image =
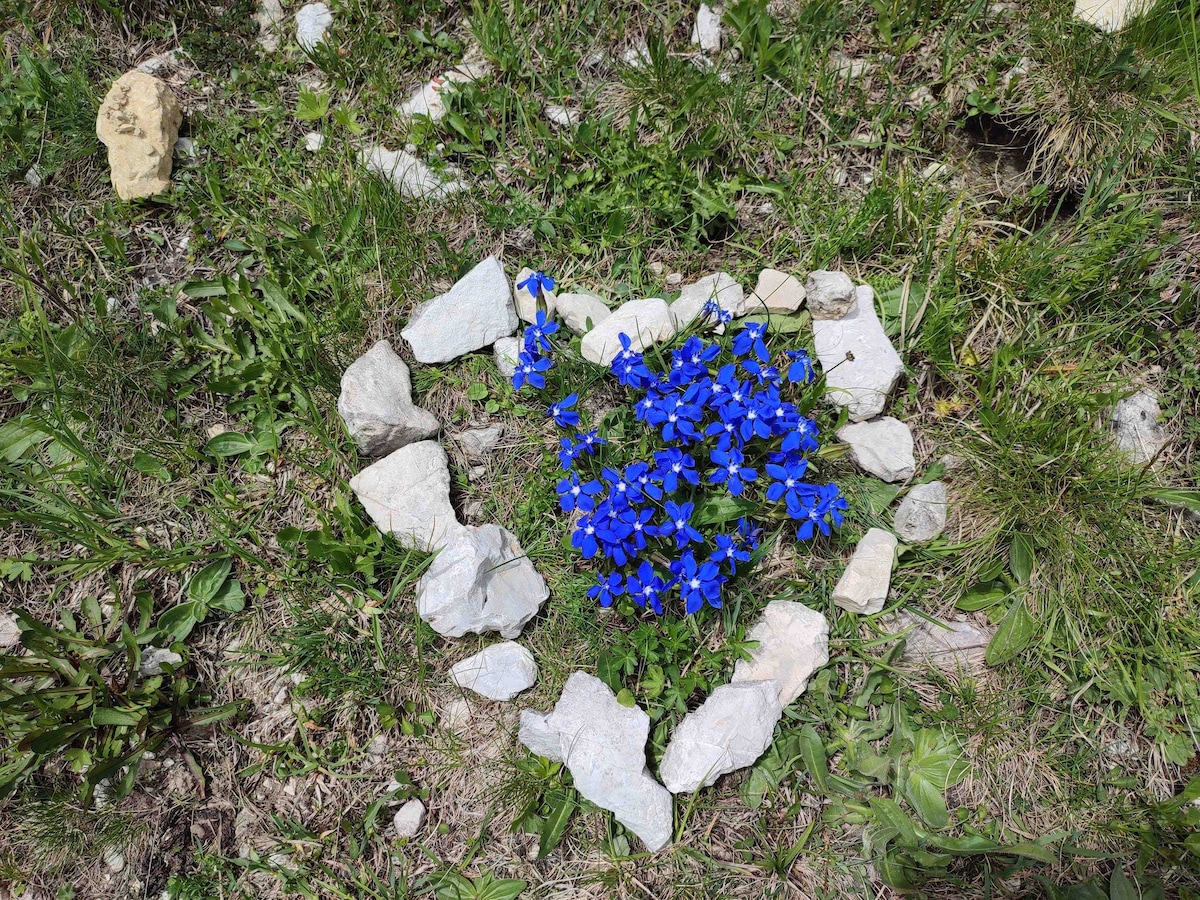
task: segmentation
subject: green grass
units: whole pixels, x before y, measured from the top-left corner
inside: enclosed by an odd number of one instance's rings
[[[148,895],[333,897],[486,896],[488,877],[524,881],[524,898],[580,893],[692,897],[857,896],[912,885],[924,896],[1132,896],[1197,896],[1195,813],[1176,798],[1195,774],[1200,534],[1176,501],[1197,502],[1200,381],[1193,198],[1198,77],[1195,3],[1164,2],[1123,34],[1105,35],[1070,20],[1070,4],[1039,0],[1004,18],[982,3],[738,3],[726,12],[728,55],[708,71],[684,57],[693,9],[673,4],[378,4],[346,0],[326,46],[309,60],[288,44],[272,57],[256,51],[249,3],[22,8],[0,83],[0,594],[44,621],[109,605],[132,629],[187,602],[189,580],[214,560],[230,559],[247,608],[214,611],[180,641],[195,690],[216,704],[250,699],[244,713],[213,728],[170,728],[159,752],[128,771],[129,795],[101,811],[84,811],[68,758],[49,761],[0,806],[13,840],[0,849],[0,882],[73,896],[113,896],[121,877],[98,889],[104,849],[122,848]],[[485,422],[505,425],[504,445],[473,480],[452,452],[455,506],[512,529],[551,587],[552,598],[522,638],[542,668],[537,687],[505,709],[477,703],[464,735],[445,729],[449,667],[488,641],[445,642],[415,616],[413,585],[427,563],[369,525],[345,483],[362,466],[334,410],[341,370],[376,338],[397,339],[409,311],[492,252],[615,300],[664,293],[664,273],[730,271],[749,290],[760,268],[843,268],[874,286],[910,373],[890,412],[915,424],[925,477],[945,453],[965,461],[946,473],[956,514],[944,539],[902,553],[889,606],[945,616],[958,609],[1006,635],[978,680],[902,662],[878,621],[839,613],[827,600],[846,555],[865,528],[889,525],[896,491],[860,475],[835,451],[819,464],[855,501],[841,533],[798,550],[781,538],[725,610],[659,622],[594,608],[554,497],[556,438],[533,399],[513,395],[485,354],[412,370],[416,396],[452,433]],[[652,767],[681,716],[727,678],[756,611],[776,596],[803,601],[831,618],[831,663],[787,711],[771,751],[753,768],[677,805],[677,845],[649,858],[610,816],[577,797],[567,772],[530,757],[512,738],[517,707],[550,708],[571,670],[595,671],[650,712]],[[173,191],[148,203],[122,204],[112,195],[93,114],[111,79],[134,60],[178,46],[198,73],[175,81],[200,158],[176,167]],[[442,205],[407,202],[357,166],[357,142],[374,141],[459,167],[475,190]],[[1141,377],[1158,388],[1173,440],[1153,468],[1124,466],[1108,447],[1105,411]],[[443,123],[402,123],[396,108],[423,81],[479,50],[494,71],[451,97]],[[431,819],[415,843],[397,843],[382,796],[394,777],[393,799],[425,798]],[[587,365],[564,360],[561,372],[596,412],[621,400]],[[585,113],[577,129],[552,127],[541,107],[565,102]],[[854,81],[827,64],[834,50],[873,66]],[[644,41],[650,64],[632,69],[612,59]],[[302,149],[309,129],[328,138],[319,155]],[[934,101],[916,110],[907,97],[924,86]],[[389,741],[384,758],[365,751],[378,734]],[[42,187],[21,180],[36,162]],[[826,434],[837,417],[817,408]]]

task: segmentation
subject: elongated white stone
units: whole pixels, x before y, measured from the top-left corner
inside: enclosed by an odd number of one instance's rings
[[[857,287],[855,307],[840,319],[813,319],[814,346],[825,375],[825,400],[847,408],[851,419],[857,422],[879,415],[885,408],[890,393],[905,370],[899,356],[886,335],[875,311],[872,288],[866,285]],[[808,292],[809,308],[814,309],[811,285]]]

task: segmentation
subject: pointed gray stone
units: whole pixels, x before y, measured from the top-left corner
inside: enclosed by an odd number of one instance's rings
[[[911,431],[905,423],[892,417],[882,417],[870,421],[847,425],[837,431],[836,437],[849,445],[851,458],[859,468],[887,482],[903,481],[912,477],[915,471],[914,443]]]
[[[944,485],[940,480],[916,486],[908,493],[898,508],[894,518],[894,528],[899,538],[907,543],[921,543],[930,541],[940,535],[946,526],[948,506],[947,493]]]
[[[371,456],[384,455],[410,443],[437,436],[440,425],[433,414],[414,405],[411,398],[411,381],[408,367],[395,352],[388,341],[381,340],[349,366],[342,377],[338,411],[362,453]]]
[[[720,776],[753,764],[770,745],[775,725],[783,712],[778,700],[779,685],[772,680],[764,681],[730,683],[717,688],[699,708],[685,716],[670,739],[660,765],[660,773],[664,784],[671,793],[693,792],[714,783]]]
[[[832,596],[833,602],[842,609],[861,614],[872,615],[881,611],[886,602],[898,543],[894,534],[872,527],[860,541],[845,571],[835,587]]]
[[[778,700],[781,706],[787,706],[805,690],[809,677],[828,662],[829,625],[824,615],[797,602],[777,600],[768,604],[759,620],[746,634],[746,641],[758,641],[760,645],[750,651],[750,659],[736,661],[732,683],[774,680],[778,687]]]
[[[435,441],[421,441],[404,446],[364,469],[350,480],[352,490],[377,527],[396,536],[403,547],[431,552],[464,529],[458,522],[449,500],[450,480],[447,457],[442,447]]]
[[[875,310],[872,289],[865,285],[857,288],[855,308],[839,319],[818,319],[815,314],[814,293],[810,284],[807,301],[815,316],[812,323],[815,349],[825,375],[825,399],[835,405],[847,407],[851,420],[858,422],[879,415],[885,408],[889,395],[904,370],[903,364],[883,329]]]
[[[453,286],[450,291],[423,303],[415,310],[401,335],[412,345],[414,356],[422,363],[443,363],[491,345],[500,338],[511,335],[519,325],[508,279],[499,260],[491,256],[476,266]]]

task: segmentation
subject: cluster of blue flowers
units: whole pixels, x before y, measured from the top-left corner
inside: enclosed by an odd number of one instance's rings
[[[692,335],[670,354],[669,370],[654,372],[626,334],[619,335],[622,348],[610,364],[617,381],[634,393],[634,416],[661,437],[661,447],[648,459],[613,468],[596,458],[608,442],[594,430],[581,431],[574,392],[549,406],[546,412],[558,427],[573,433],[560,441],[559,462],[565,474],[556,487],[562,511],[578,515],[571,543],[585,559],[603,559],[607,565],[588,594],[606,608],[623,595],[661,615],[664,602],[677,594],[690,615],[706,605],[721,608],[723,587],[750,561],[761,534],[758,518],[789,518],[797,522],[797,537],[805,541],[840,525],[848,504],[836,485],[807,482],[808,455],[818,450],[818,428],[785,394],[815,380],[811,358],[803,350],[787,351],[782,359],[773,360],[766,344],[766,325],[750,322],[733,337],[731,351]],[[557,325],[540,312],[528,328],[512,384],[544,389]],[[706,534],[703,528],[705,503],[722,493],[755,502],[761,513],[738,519],[735,528]],[[712,303],[705,310],[708,318],[728,322],[728,314]],[[542,283],[530,280],[527,287],[535,298]]]

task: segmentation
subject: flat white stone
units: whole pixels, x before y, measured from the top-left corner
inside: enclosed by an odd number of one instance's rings
[[[304,146],[306,151],[311,152],[319,152],[323,147],[325,143],[325,138],[320,132],[307,132],[304,137]]]
[[[494,359],[499,373],[506,378],[511,378],[515,373],[518,360],[523,345],[522,340],[516,337],[502,337],[495,341],[493,347]]]
[[[887,482],[903,481],[912,477],[915,471],[914,443],[911,431],[905,423],[892,417],[885,416],[865,422],[854,423],[844,426],[836,432],[837,438],[849,445],[851,458],[859,468]]]
[[[1156,393],[1148,389],[1144,389],[1116,403],[1111,411],[1111,424],[1115,434],[1115,444],[1130,462],[1136,465],[1144,465],[1154,458],[1166,443],[1166,437],[1159,425],[1161,412]]]
[[[1119,31],[1131,20],[1146,10],[1152,4],[1152,0],[1075,0],[1074,16],[1107,32]]]
[[[721,15],[720,8],[715,9],[702,2],[697,11],[691,41],[706,52],[719,52],[721,48]]]
[[[495,701],[508,701],[535,684],[538,676],[538,668],[531,653],[525,648],[511,640],[489,646],[480,652],[455,664],[450,670],[450,678],[457,685]]]
[[[752,315],[763,311],[785,315],[797,312],[806,299],[806,289],[794,276],[772,269],[763,269],[760,273],[755,289],[747,300],[745,306],[746,312]]]
[[[828,647],[829,625],[824,615],[797,602],[777,600],[768,604],[759,620],[746,634],[746,640],[759,642],[759,646],[749,651],[751,660],[738,660],[735,665],[732,682],[774,681],[778,686],[778,703],[785,707],[803,693],[812,674],[829,661]]]
[[[667,746],[660,765],[660,773],[664,784],[671,793],[690,793],[712,784],[722,775],[753,764],[770,745],[774,729],[783,711],[778,700],[779,686],[774,680],[730,683],[717,688],[699,708],[685,716],[676,729]]]
[[[907,543],[921,543],[931,541],[941,534],[946,525],[948,508],[947,492],[944,484],[940,480],[914,486],[901,503],[894,517],[894,529],[899,538]]]
[[[586,293],[570,293],[559,295],[556,299],[558,317],[574,334],[583,335],[608,318],[611,314],[611,310],[599,297]]]
[[[327,5],[322,2],[305,4],[297,12],[295,16],[296,36],[297,43],[306,52],[313,52],[319,44],[323,42],[326,34],[333,22],[333,14]]]
[[[102,858],[105,865],[109,871],[115,874],[123,871],[126,867],[126,859],[122,853],[111,848],[104,851]]]
[[[596,364],[608,367],[621,348],[619,335],[625,332],[631,339],[631,349],[639,352],[660,341],[669,340],[675,332],[668,306],[662,298],[648,298],[626,302],[584,336],[581,342],[581,352],[584,358]]]
[[[885,333],[874,308],[872,288],[860,285],[857,289],[857,301],[853,310],[840,319],[813,319],[814,346],[825,375],[825,399],[835,405],[847,407],[851,420],[858,422],[879,415],[885,408],[889,395],[904,370],[903,363]],[[809,288],[808,297],[809,309],[813,309],[813,293]]]
[[[855,287],[849,276],[842,272],[836,271],[818,270],[811,273],[805,288],[810,310],[814,319],[838,319],[845,316],[855,308],[857,300]]]
[[[534,753],[563,761],[572,774],[576,789],[589,801],[613,812],[618,821],[637,835],[652,853],[668,845],[673,835],[672,795],[654,780],[647,767],[645,748],[651,720],[640,708],[622,706],[607,685],[591,675],[577,671],[570,676],[552,713],[545,715],[526,710],[522,715],[519,737]]]
[[[142,652],[139,669],[140,674],[147,677],[165,674],[164,665],[176,667],[183,663],[183,656],[167,648],[149,647]]]
[[[411,838],[416,836],[424,823],[426,815],[426,808],[420,799],[413,799],[406,802],[394,815],[393,825],[399,837]]]
[[[0,612],[0,649],[6,649],[19,646],[20,642],[20,629],[15,616],[7,612]]]
[[[543,108],[546,117],[551,123],[561,127],[570,127],[578,124],[580,120],[580,111],[557,105],[548,105]]]
[[[892,626],[898,631],[914,628],[908,635],[905,649],[902,658],[910,662],[928,662],[944,670],[969,672],[982,670],[985,666],[986,649],[992,636],[964,619],[947,622],[936,618],[931,622],[910,613],[899,613]]]
[[[504,638],[515,639],[549,596],[548,587],[511,533],[496,525],[463,526],[449,535],[417,585],[416,596],[419,616],[440,634],[451,637],[460,637],[467,633],[499,632]]]
[[[407,119],[419,116],[424,116],[435,122],[441,120],[447,112],[443,97],[445,91],[452,89],[443,77],[435,77],[415,91],[399,108],[399,112],[402,117]]]
[[[455,436],[455,441],[467,456],[473,458],[481,458],[487,456],[495,447],[503,435],[505,429],[500,424],[487,427],[470,429]]]
[[[403,196],[409,199],[442,198],[466,190],[468,185],[452,176],[444,177],[411,154],[404,150],[392,151],[380,146],[368,145],[358,151],[359,158],[368,170],[389,182]]]
[[[447,455],[436,441],[421,441],[406,445],[364,469],[350,480],[350,486],[374,523],[383,531],[393,534],[404,547],[431,552],[442,546],[450,537],[459,535],[465,528],[459,524],[449,501],[450,480]]]
[[[621,60],[625,65],[640,69],[650,64],[650,57],[648,48],[643,44],[628,48],[622,53]]]
[[[436,436],[441,425],[433,414],[414,405],[411,398],[411,380],[408,367],[386,340],[381,340],[347,368],[341,380],[341,391],[338,402],[338,411],[362,453],[369,456],[386,455],[408,444]]]
[[[714,300],[721,309],[737,317],[745,314],[746,308],[744,293],[740,285],[727,272],[718,272],[683,287],[679,296],[670,306],[671,317],[677,332],[689,326],[699,317],[710,300]]]
[[[498,259],[489,256],[453,285],[450,291],[423,303],[414,311],[401,335],[411,344],[415,358],[424,363],[444,363],[491,345],[500,338],[511,335],[519,325],[508,279]]]
[[[534,274],[533,270],[524,266],[518,273],[517,277],[513,283],[513,294],[518,317],[522,320],[531,324],[535,323],[538,310],[538,303],[536,298],[530,294],[527,287],[516,287]],[[552,319],[556,317],[557,309],[557,297],[553,291],[542,291],[541,294],[547,318]]]
[[[834,604],[850,612],[872,615],[881,611],[886,602],[898,542],[894,534],[872,527],[860,541],[845,571],[835,587],[832,596]]]

